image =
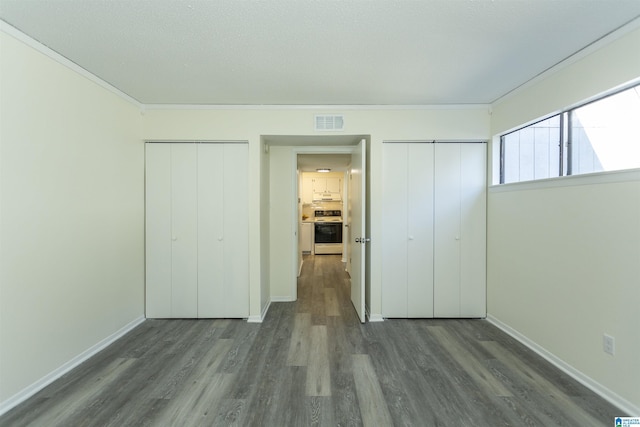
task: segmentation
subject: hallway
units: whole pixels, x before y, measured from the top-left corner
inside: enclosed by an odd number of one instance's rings
[[[349,299],[349,280],[338,255],[306,256],[298,287],[298,302],[272,304],[263,324],[250,324],[243,320],[147,320],[131,333],[0,418],[0,426],[303,426],[388,425],[425,426],[448,425],[479,426],[515,425],[544,426],[609,426],[619,411],[484,320],[389,320],[379,323],[360,324]]]

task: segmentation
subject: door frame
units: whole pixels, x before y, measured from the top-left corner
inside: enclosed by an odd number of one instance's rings
[[[293,256],[295,260],[292,264],[292,269],[290,273],[291,281],[290,281],[292,300],[297,301],[297,280],[300,266],[298,261],[298,257],[300,252],[299,245],[299,228],[298,213],[299,203],[297,202],[299,195],[298,164],[297,161],[298,154],[351,154],[359,147],[356,145],[338,145],[316,146],[301,146],[297,145],[292,147],[292,159],[293,165],[291,178],[294,182],[293,189],[292,200],[296,201],[293,205],[293,217],[291,234],[292,238]],[[345,247],[348,250],[350,243]],[[366,210],[366,205],[361,208]],[[346,213],[343,212],[343,218]]]

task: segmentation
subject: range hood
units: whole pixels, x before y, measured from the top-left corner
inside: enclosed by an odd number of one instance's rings
[[[322,193],[313,193],[313,200],[314,202],[319,201],[340,201],[341,199],[341,194],[339,193],[333,193],[326,192]]]

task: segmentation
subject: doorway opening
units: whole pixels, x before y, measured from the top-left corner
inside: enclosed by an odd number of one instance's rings
[[[361,320],[364,321],[365,283],[365,245],[357,243],[365,240],[366,185],[365,170],[367,136],[317,136],[262,136],[269,159],[270,193],[269,197],[270,235],[270,277],[271,301],[295,301],[298,297],[297,281],[304,260],[301,238],[304,233],[309,238],[305,252],[314,256],[338,256],[340,262],[344,261],[343,269],[349,269],[352,285],[350,290],[351,300]],[[324,220],[320,232],[328,241],[315,241],[316,222],[309,221],[317,216],[342,223],[341,227]],[[330,177],[333,179],[319,179],[305,191],[303,183],[304,172],[315,173],[317,177]],[[333,169],[324,176],[316,170],[322,168]],[[334,163],[327,167],[329,161],[342,163],[339,167]],[[342,240],[334,240],[341,230]],[[309,226],[314,231],[309,233]]]

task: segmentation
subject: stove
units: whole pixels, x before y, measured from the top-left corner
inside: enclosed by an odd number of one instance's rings
[[[314,212],[314,254],[342,254],[342,231],[343,227],[342,220],[342,212],[339,210],[318,210]]]
[[[317,210],[314,212],[315,222],[342,222],[342,210]]]

